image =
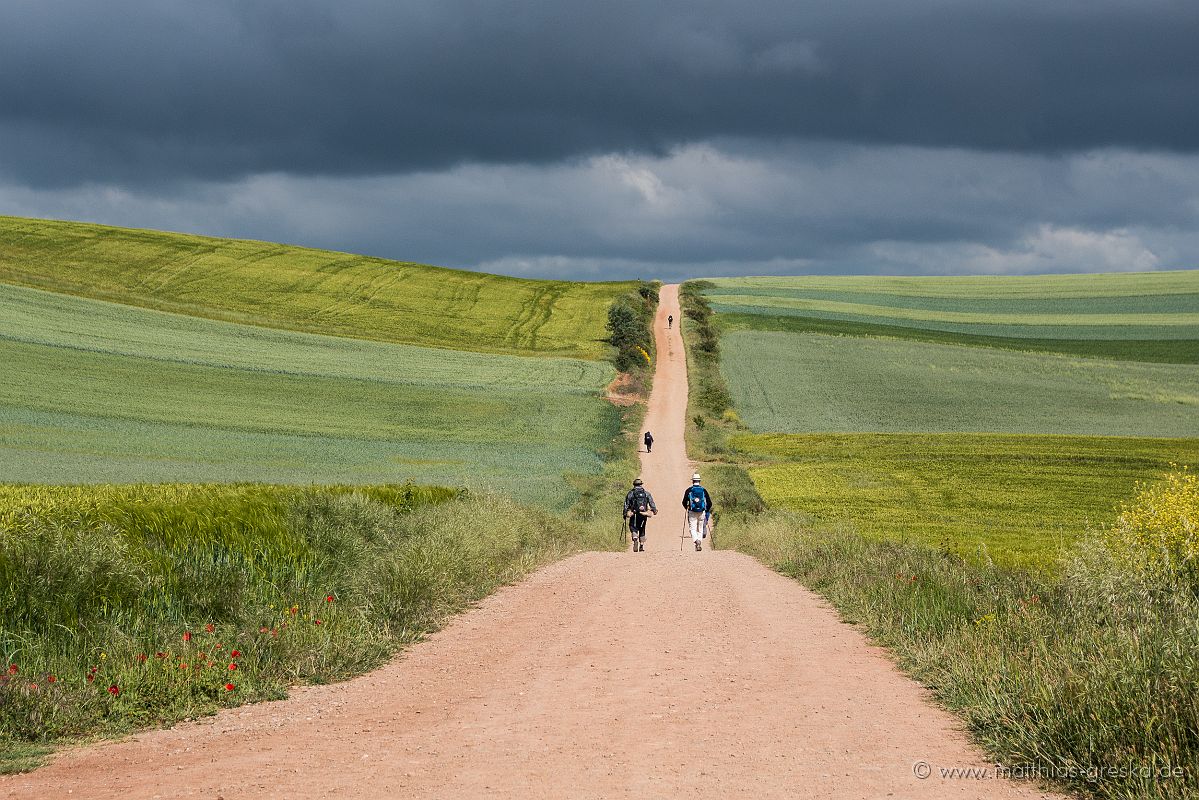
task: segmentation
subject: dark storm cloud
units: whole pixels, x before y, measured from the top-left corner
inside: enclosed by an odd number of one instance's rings
[[[168,191],[100,186],[36,188],[0,184],[0,209],[14,213],[286,242],[509,274],[570,278],[657,277],[667,279],[730,274],[1059,272],[1196,267],[1199,263],[1199,156],[1107,150],[1060,156],[912,147],[721,141],[677,149],[664,156],[605,155],[546,165],[466,164],[440,171],[366,177],[259,175],[236,181],[186,184]]]
[[[365,175],[441,169],[460,162],[545,163],[608,152],[667,154],[675,145],[728,137],[759,141],[812,140],[1058,154],[1104,147],[1191,152],[1199,150],[1199,10],[1194,1],[874,0],[838,3],[784,0],[482,2],[470,0],[304,2],[16,0],[0,9],[0,170],[10,181],[37,186],[231,179],[273,171],[301,175]]]

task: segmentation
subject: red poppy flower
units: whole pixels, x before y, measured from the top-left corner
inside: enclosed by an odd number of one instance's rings
[[[155,653],[156,658],[162,659],[166,658],[168,654],[164,652],[160,651],[159,651]]]
[[[54,683],[58,680],[56,676],[51,674],[47,676],[47,682],[50,683]]]
[[[277,638],[278,634],[278,630],[276,629],[271,629],[270,633],[272,637],[273,637]]]
[[[17,674],[19,671],[19,667],[15,664],[10,664],[8,671],[9,674]]]
[[[38,691],[39,687],[37,683],[30,683],[28,688],[32,691]]]
[[[223,644],[217,643],[213,649],[216,651],[223,649]]]
[[[120,689],[115,685],[111,685],[107,690],[111,695],[116,696],[120,695]]]
[[[299,608],[298,606],[293,605],[289,610],[290,614],[294,615],[298,612]]]
[[[187,669],[188,665],[185,663],[180,662],[179,667],[181,669]]]
[[[232,691],[235,689],[235,685],[232,683],[226,683],[224,687],[226,691]]]
[[[95,677],[94,673],[89,672],[86,677],[87,682],[90,683],[94,682]]]
[[[185,631],[182,638],[184,642],[190,642],[192,638],[192,635],[190,631]]]
[[[236,670],[239,666],[235,663],[230,663],[228,667],[230,671]]]
[[[334,595],[331,594],[326,596],[325,600],[328,604],[334,602]]]
[[[209,623],[205,625],[205,631],[209,633],[210,633],[214,632],[215,628],[213,624]]]
[[[324,622],[320,619],[315,619],[314,622],[315,625],[320,625]]]
[[[137,657],[137,661],[140,663],[144,663],[147,659],[147,655],[145,654],[139,654]]]
[[[235,658],[240,656],[242,651],[235,649],[233,650],[232,650],[230,655]]]

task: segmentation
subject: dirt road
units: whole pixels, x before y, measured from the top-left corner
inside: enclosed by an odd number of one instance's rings
[[[658,441],[642,473],[664,512],[651,526],[647,553],[589,553],[560,562],[497,594],[380,670],[340,685],[299,689],[286,701],[227,711],[211,719],[67,753],[37,773],[0,778],[0,797],[75,798],[383,798],[398,797],[607,798],[611,797],[997,798],[1038,797],[1040,793],[996,779],[940,778],[940,769],[986,766],[952,718],[929,703],[924,693],[811,593],[738,553],[680,550],[681,496],[690,474],[681,438],[686,392],[681,342],[664,331],[667,312],[679,319],[676,286],[663,289],[658,370],[649,421]],[[927,780],[913,775],[925,762],[933,773]]]

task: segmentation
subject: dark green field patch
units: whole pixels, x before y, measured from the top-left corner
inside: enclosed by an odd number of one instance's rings
[[[844,336],[885,337],[929,342],[1036,352],[1049,352],[1121,360],[1157,363],[1199,364],[1199,339],[1058,339],[991,336],[933,329],[845,320],[825,319],[786,314],[721,312],[719,318],[722,328],[727,331],[752,330],[799,333],[819,333]]]

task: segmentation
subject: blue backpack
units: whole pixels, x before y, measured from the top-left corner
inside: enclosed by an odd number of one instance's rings
[[[694,485],[687,490],[687,501],[688,511],[696,513],[706,511],[705,491],[703,487],[698,485]]]

